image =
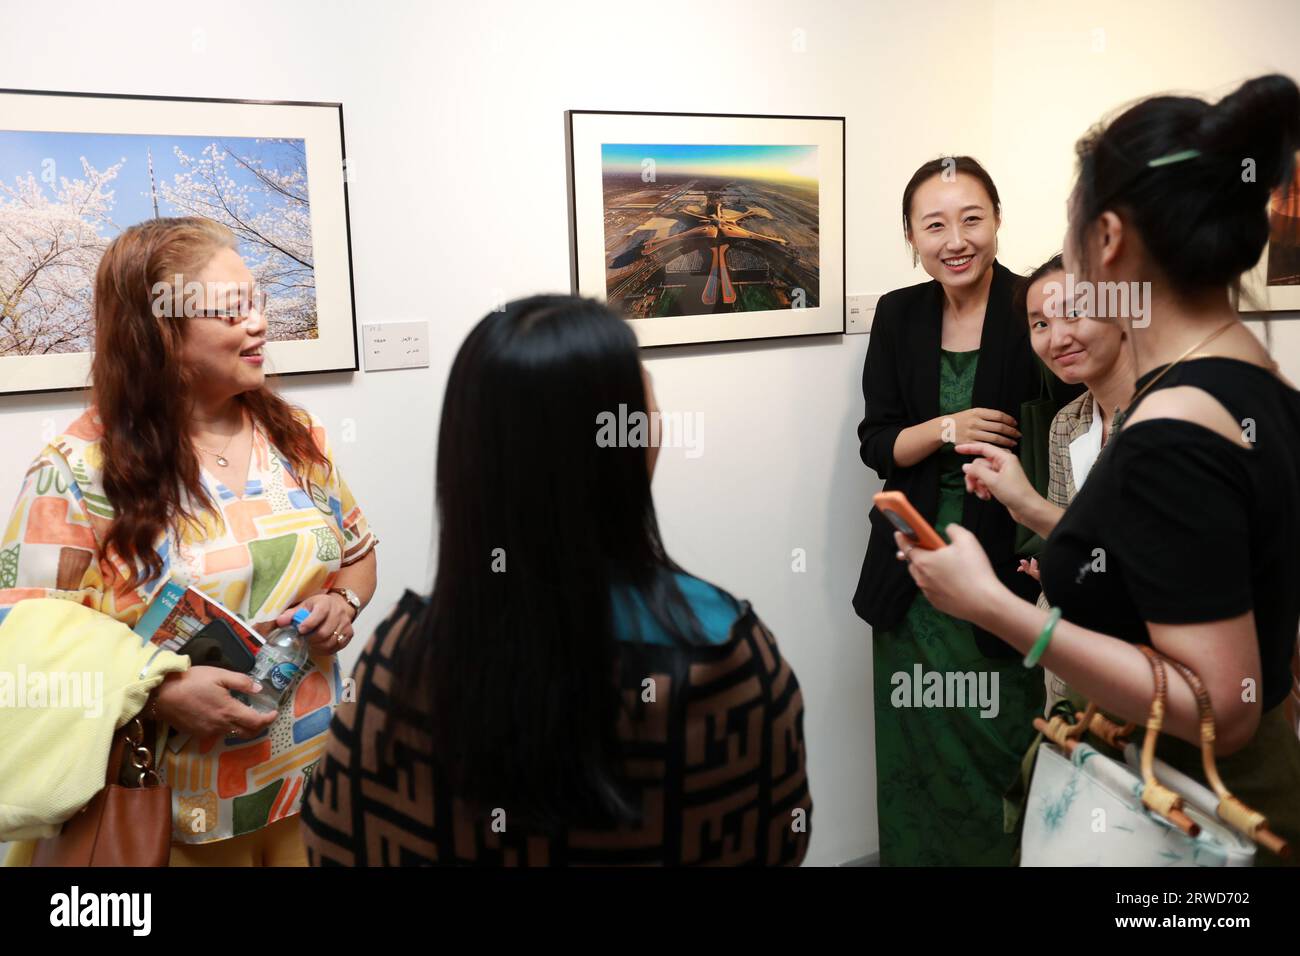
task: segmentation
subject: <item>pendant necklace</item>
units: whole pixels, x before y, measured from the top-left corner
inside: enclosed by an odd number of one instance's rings
[[[195,446],[209,455],[214,455],[218,466],[223,467],[227,467],[229,463],[228,459],[224,457],[224,453],[229,447],[234,437],[242,432],[242,427],[243,421],[241,416],[241,425],[239,429],[229,437],[225,445],[220,452],[215,452],[201,446],[194,442]]]
[[[1145,386],[1134,394],[1127,407],[1119,409],[1112,420],[1112,435],[1122,429],[1128,414],[1136,404],[1139,398],[1143,395],[1168,372],[1188,358],[1192,356],[1194,352],[1206,346],[1224,332],[1236,324],[1238,320],[1229,321],[1206,337],[1189,348],[1152,378]]]

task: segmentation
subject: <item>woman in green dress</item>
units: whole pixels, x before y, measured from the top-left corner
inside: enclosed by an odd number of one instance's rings
[[[1159,758],[1206,786],[1210,777],[1202,763],[1204,713],[1214,718],[1212,750],[1221,784],[1268,823],[1239,810],[1225,817],[1259,844],[1254,865],[1300,864],[1300,743],[1286,721],[1285,708],[1300,611],[1300,481],[1300,395],[1238,312],[1234,290],[1260,259],[1269,237],[1268,196],[1300,194],[1295,157],[1300,148],[1300,85],[1277,73],[1249,80],[1214,105],[1195,97],[1156,96],[1141,101],[1085,135],[1077,144],[1078,176],[1071,196],[1062,263],[1074,279],[1084,314],[1120,324],[1136,375],[1134,390],[1114,423],[1114,435],[1053,527],[1040,559],[1041,582],[1051,613],[1001,586],[973,535],[952,527],[951,546],[934,553],[906,547],[896,558],[936,607],[997,635],[1014,652],[1040,662],[1105,713],[1145,725],[1155,690],[1146,648],[1179,662],[1200,677],[1200,694],[1171,673],[1157,752]],[[987,497],[1001,480],[1003,451],[970,447],[982,455],[967,469],[975,492]],[[1143,289],[1146,305],[1112,306],[1082,290],[1130,286]],[[1242,155],[1259,158],[1255,177],[1239,179]],[[1058,863],[1088,862],[1060,852]]]
[[[922,165],[908,184],[903,197],[903,232],[932,281],[888,293],[878,305],[864,370],[865,417],[858,429],[863,462],[885,480],[885,490],[900,490],[938,530],[955,521],[977,534],[1006,585],[1030,598],[1038,587],[1017,570],[1014,523],[1002,505],[967,494],[955,443],[977,441],[1014,450],[1020,437],[1016,419],[1022,403],[1038,397],[1042,380],[1023,322],[1015,322],[1011,307],[1016,276],[995,260],[1001,202],[991,177],[973,158],[952,156]],[[894,556],[896,549],[888,519],[872,508],[870,540],[854,602],[855,611],[872,626],[878,807],[881,865],[1010,865],[1016,838],[1004,832],[1002,796],[1015,778],[1044,698],[1042,672],[1026,670],[992,635],[932,608]]]

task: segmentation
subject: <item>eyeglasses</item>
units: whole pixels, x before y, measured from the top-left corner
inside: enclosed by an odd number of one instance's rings
[[[254,310],[258,314],[258,318],[266,316],[267,295],[265,291],[256,287],[249,296],[241,296],[236,304],[226,309],[194,311],[193,317],[221,319],[229,328],[242,324],[246,325],[251,321]]]

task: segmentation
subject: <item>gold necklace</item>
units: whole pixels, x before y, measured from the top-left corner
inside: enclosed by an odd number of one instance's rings
[[[1229,321],[1202,340],[1196,343],[1170,363],[1137,392],[1131,400],[1128,409],[1132,409],[1142,395],[1149,391],[1156,382],[1177,365],[1193,355],[1195,351],[1206,346],[1224,332],[1236,324],[1238,320],[1234,319]],[[1128,413],[1125,409],[1121,409],[1116,412],[1112,422],[1112,436],[1122,428]]]
[[[194,445],[202,451],[210,455],[214,455],[218,466],[223,467],[227,467],[230,463],[223,455],[233,441],[233,438],[242,433],[243,427],[243,418],[241,414],[241,423],[239,429],[229,437],[221,452],[215,452],[205,448],[192,439],[191,440]]]

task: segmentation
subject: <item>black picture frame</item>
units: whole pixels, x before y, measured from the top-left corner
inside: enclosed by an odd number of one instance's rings
[[[582,273],[583,250],[580,246],[581,220],[577,163],[575,159],[575,121],[583,117],[616,117],[690,119],[712,121],[824,122],[838,125],[838,210],[837,222],[838,228],[838,280],[836,284],[836,317],[815,330],[768,332],[758,335],[739,333],[648,341],[641,333],[647,322],[681,322],[681,317],[666,319],[630,319],[643,348],[651,348],[721,342],[754,341],[776,338],[844,335],[847,315],[846,192],[846,120],[844,116],[785,114],[708,113],[694,112],[595,110],[571,109],[564,112],[564,123],[570,276],[570,288],[573,293],[605,299],[592,280]],[[819,265],[825,258],[819,252]],[[819,220],[819,241],[822,234]]]
[[[336,311],[345,303],[346,315],[317,319],[330,325],[328,347],[318,350],[319,360],[304,349],[304,354],[279,358],[276,352],[286,345],[301,346],[306,343],[268,343],[268,375],[287,376],[360,371],[354,268],[351,238],[351,218],[344,114],[342,102],[183,96],[153,94],[0,88],[0,116],[12,117],[12,111],[3,109],[14,97],[44,100],[48,104],[92,100],[105,103],[174,104],[216,106],[243,109],[275,108],[324,112],[315,126],[337,132],[337,169],[333,162],[334,142],[323,145],[321,172],[337,176],[340,189],[330,204],[330,219],[338,218],[338,236],[318,238],[315,210],[321,184],[309,182],[313,214],[313,276],[319,273],[317,250],[327,243],[338,244],[332,251],[329,308]],[[84,355],[84,371],[69,373],[64,367],[50,373],[50,384],[41,384],[42,370],[13,369],[14,359],[23,358],[32,363],[55,356],[13,356],[0,354],[0,396],[20,394],[45,394],[89,389],[89,352],[61,353],[61,359]],[[74,132],[60,127],[65,120],[56,112],[47,126],[16,125],[10,120],[0,120],[0,127],[6,131],[33,132]],[[178,132],[174,135],[248,135],[227,130],[220,133]],[[165,136],[172,131],[149,128],[148,135]],[[134,128],[111,131],[124,134],[142,132]],[[103,134],[105,130],[85,130],[86,135]],[[73,362],[60,360],[59,365],[71,367]],[[347,342],[338,338],[346,333]]]

